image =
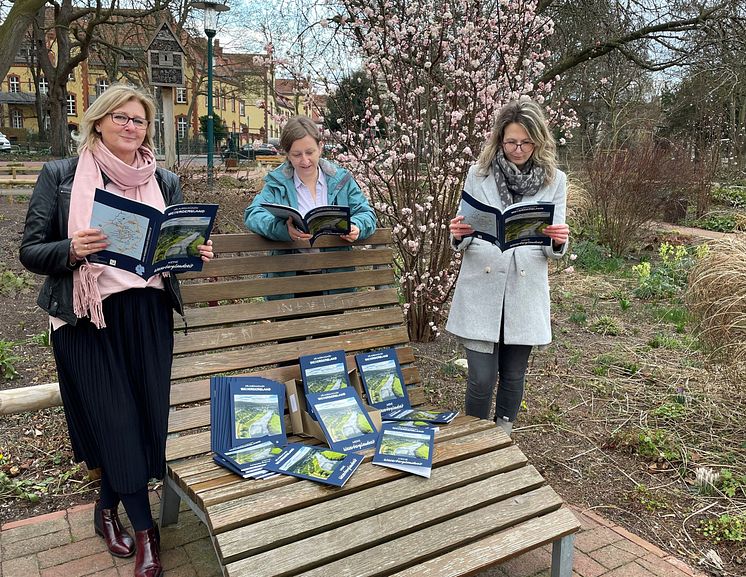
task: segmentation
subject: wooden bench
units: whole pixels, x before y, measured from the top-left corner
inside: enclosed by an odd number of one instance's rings
[[[244,481],[213,462],[209,453],[209,376],[222,373],[260,374],[281,381],[299,377],[298,355],[343,348],[351,369],[355,353],[382,347],[396,347],[412,403],[422,405],[424,396],[395,286],[390,230],[381,230],[349,251],[269,256],[269,249],[292,248],[298,244],[271,242],[253,234],[215,235],[213,240],[218,257],[200,273],[181,276],[188,331],[177,316],[167,459],[169,467],[162,498],[161,524],[176,522],[181,498],[207,526],[225,576],[296,575],[468,575],[549,542],[554,543],[552,576],[571,576],[573,533],[579,529],[578,522],[505,433],[491,422],[462,416],[437,432],[432,477],[428,480],[370,464],[371,453],[343,488],[335,489],[285,476],[263,481]],[[288,277],[262,278],[261,272],[308,271],[352,266],[355,270]],[[303,296],[298,294],[353,287],[359,290],[321,296]],[[316,246],[339,246],[345,243],[327,237],[319,240]],[[297,294],[292,299],[265,301],[263,296]]]
[[[270,155],[266,156],[258,155],[256,159],[259,165],[262,166],[274,168],[282,164],[287,158],[283,155]]]
[[[274,243],[252,234],[214,235],[217,257],[200,272],[181,276],[188,331],[181,317],[175,316],[175,343],[167,452],[168,470],[161,501],[160,524],[176,523],[182,499],[207,527],[224,575],[232,577],[273,575],[438,576],[468,575],[552,542],[552,577],[571,577],[573,542],[579,523],[510,438],[490,421],[463,416],[438,430],[430,480],[370,464],[372,450],[344,487],[337,489],[284,475],[263,481],[243,480],[213,462],[210,452],[209,376],[223,373],[256,374],[282,381],[299,377],[299,355],[344,348],[350,369],[354,366],[353,354],[381,347],[396,347],[411,401],[422,406],[425,398],[395,286],[390,230],[380,230],[348,251],[270,256],[268,250],[295,247],[297,243]],[[0,413],[60,404],[56,386],[44,386],[0,392]],[[264,279],[265,272],[310,271],[351,266],[355,270]],[[297,294],[351,288],[357,291],[311,297]],[[316,246],[340,246],[346,243],[325,237]],[[296,294],[284,300],[265,301],[262,296]],[[291,441],[319,442],[291,436]]]
[[[38,166],[25,166],[7,165],[5,166],[0,166],[0,184],[10,185],[23,184],[34,184],[42,167]]]

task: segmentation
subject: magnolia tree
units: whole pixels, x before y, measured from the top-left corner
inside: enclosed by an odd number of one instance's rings
[[[450,295],[458,272],[459,256],[449,248],[448,221],[455,215],[468,167],[474,162],[490,130],[496,109],[509,100],[528,95],[547,105],[547,113],[560,131],[572,120],[558,111],[559,103],[547,104],[553,83],[538,83],[550,54],[542,47],[546,38],[553,33],[553,21],[537,14],[537,0],[501,0],[493,2],[476,0],[381,0],[373,4],[366,0],[341,0],[343,12],[322,26],[336,26],[354,41],[361,54],[363,71],[368,78],[363,116],[353,114],[333,120],[343,128],[333,136],[345,143],[346,153],[339,159],[349,166],[369,195],[383,225],[391,227],[398,250],[399,276],[411,339],[427,341],[437,335],[445,318],[444,306]]]

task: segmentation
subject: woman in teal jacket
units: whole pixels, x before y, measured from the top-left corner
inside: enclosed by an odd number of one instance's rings
[[[340,237],[349,242],[366,238],[376,231],[376,218],[373,210],[349,171],[321,157],[323,146],[318,128],[311,119],[300,115],[289,120],[283,130],[280,141],[282,147],[287,153],[287,161],[266,176],[264,187],[245,211],[244,222],[250,230],[267,238],[279,241],[296,241],[309,240],[312,235],[304,233],[293,226],[291,219],[285,221],[274,216],[262,207],[260,203],[275,203],[293,207],[303,214],[316,206],[330,205],[349,206],[351,210],[351,233]]]

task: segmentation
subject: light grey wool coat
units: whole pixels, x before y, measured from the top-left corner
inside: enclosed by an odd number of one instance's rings
[[[458,251],[463,251],[462,262],[446,326],[447,331],[464,339],[499,343],[502,315],[504,310],[504,344],[543,345],[551,343],[550,302],[548,275],[548,259],[560,259],[567,250],[567,242],[556,252],[552,246],[521,246],[503,252],[490,242],[467,236],[459,242],[452,238],[451,246]],[[469,170],[464,189],[480,202],[503,209],[509,208],[501,201],[491,166],[487,175],[482,175],[475,164]],[[542,187],[534,196],[524,197],[523,201],[548,201],[555,203],[554,224],[565,223],[566,205],[566,175],[558,170],[552,182]]]

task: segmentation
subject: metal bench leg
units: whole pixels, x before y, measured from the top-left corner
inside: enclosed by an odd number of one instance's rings
[[[174,481],[167,475],[164,479],[160,510],[160,526],[163,527],[168,525],[175,524],[178,520],[181,498],[174,486]]]
[[[552,553],[551,577],[571,577],[573,566],[573,559],[575,535],[571,534],[553,542]]]

